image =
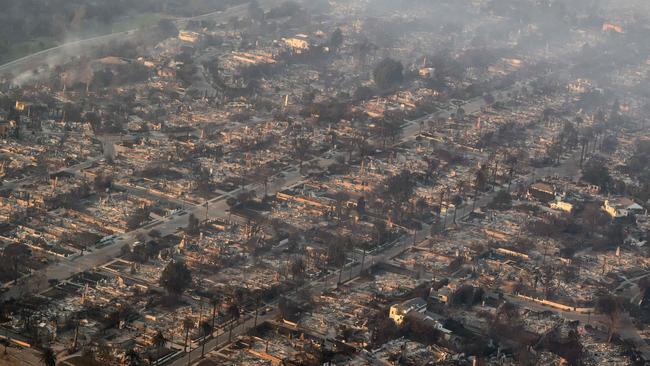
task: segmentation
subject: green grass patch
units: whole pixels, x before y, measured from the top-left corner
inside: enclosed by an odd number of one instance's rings
[[[7,52],[0,52],[0,65],[46,49],[52,48],[67,42],[116,33],[137,29],[145,29],[155,26],[159,20],[168,17],[164,14],[156,13],[140,13],[138,14],[131,14],[120,18],[112,24],[95,27],[90,31],[81,32],[74,38],[65,37],[63,40],[58,37],[42,37],[8,45]]]

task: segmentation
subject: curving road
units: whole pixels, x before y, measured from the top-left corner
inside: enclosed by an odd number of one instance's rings
[[[65,62],[67,58],[71,56],[75,50],[79,52],[81,48],[90,47],[109,42],[113,40],[128,40],[138,33],[136,29],[131,30],[74,41],[34,53],[30,55],[17,59],[0,66],[0,73],[12,73],[16,74],[28,71],[36,68],[51,61],[55,63]],[[74,55],[80,55],[78,52]]]
[[[51,66],[64,63],[72,57],[76,57],[89,50],[109,43],[112,41],[126,41],[134,38],[140,33],[138,29],[134,29],[125,31],[83,39],[67,43],[31,54],[4,64],[0,66],[0,74],[9,73],[16,75],[36,69],[42,65],[47,64]],[[179,24],[185,24],[190,21],[195,20],[205,20],[209,19],[219,22],[225,22],[234,17],[242,17],[246,15],[248,10],[248,4],[243,4],[228,8],[222,11],[214,11],[192,17],[173,19]],[[259,1],[262,7],[267,9],[279,1],[275,0]]]

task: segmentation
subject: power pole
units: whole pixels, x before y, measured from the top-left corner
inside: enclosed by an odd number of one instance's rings
[[[257,325],[258,317],[258,313],[260,301],[259,296],[256,300],[255,316],[254,321],[254,326],[256,329]]]

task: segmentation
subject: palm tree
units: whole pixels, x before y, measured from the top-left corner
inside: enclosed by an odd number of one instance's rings
[[[4,348],[3,354],[7,356],[7,347],[9,346],[10,342],[10,337],[8,332],[6,328],[5,329],[5,337],[2,341],[1,343],[3,344]],[[6,312],[5,314],[6,311],[2,304],[0,304],[0,324],[10,321],[11,319],[7,317]]]
[[[456,221],[456,220],[458,208],[462,203],[463,201],[461,196],[457,195],[452,198],[452,203],[454,206],[454,211],[453,222],[455,225]]]
[[[444,199],[445,195],[445,190],[441,190],[440,192],[438,216],[439,221],[441,219],[443,204]]]
[[[79,329],[81,321],[81,319],[86,316],[85,315],[86,310],[85,308],[75,314],[74,316],[75,326],[75,330],[73,338],[73,343],[71,349],[76,351],[78,347]]]
[[[228,21],[228,26],[229,24],[234,34],[237,29],[238,29],[239,23],[239,18],[234,16],[232,17],[230,17]]]
[[[14,284],[16,284],[18,280],[19,276],[19,266],[23,264],[25,260],[30,254],[29,249],[25,245],[18,243],[12,243],[5,248],[2,253],[2,258],[3,266],[12,268],[13,275],[14,279]]]
[[[494,319],[494,323],[498,323],[502,321],[505,322],[516,323],[519,319],[519,310],[518,306],[512,303],[506,301],[501,304],[497,309],[496,315]]]
[[[303,276],[306,269],[306,264],[302,257],[296,257],[291,263],[289,269],[292,275],[293,280],[296,280],[298,277],[301,281]]]
[[[296,157],[299,161],[299,171],[302,172],[303,164],[306,159],[309,155],[310,150],[312,145],[312,141],[307,138],[302,137],[294,139],[293,143],[293,147]]]
[[[268,167],[265,166],[258,169],[257,174],[258,178],[262,180],[264,185],[264,196],[265,198],[268,194],[268,188],[269,180],[273,173]]]
[[[220,303],[220,299],[217,295],[213,295],[210,299],[210,302],[212,306],[212,324],[211,324],[213,331],[215,328],[215,324],[217,312],[217,308]]]
[[[436,159],[430,158],[428,159],[427,160],[427,166],[425,174],[425,184],[427,184],[431,183],[439,166],[438,162]]]
[[[258,315],[258,313],[261,301],[261,293],[258,291],[256,291],[255,294],[255,310],[254,327],[257,327]]]
[[[49,347],[45,347],[47,348],[44,348],[42,353],[40,357],[40,361],[46,366],[56,366],[56,355],[53,349]]]
[[[208,321],[203,321],[200,326],[202,332],[204,336],[202,347],[201,357],[203,358],[205,353],[205,345],[207,342],[208,335],[211,335],[213,331],[213,327],[211,325]]]
[[[160,355],[161,349],[165,344],[166,343],[166,339],[164,335],[161,331],[158,331],[155,336],[154,335],[153,342],[154,346],[156,346],[156,364],[158,364],[160,359]]]
[[[596,311],[607,316],[609,321],[608,342],[611,342],[621,314],[622,308],[622,299],[616,296],[610,295],[605,295],[599,297],[596,301],[595,307]]]
[[[350,196],[347,192],[343,191],[339,191],[334,194],[334,198],[336,206],[336,211],[339,224],[341,223],[343,213],[343,209],[347,206],[346,205],[350,198]]]
[[[231,303],[228,309],[228,313],[231,315],[232,319],[230,326],[229,335],[229,343],[232,339],[232,333],[235,322],[236,322],[240,319],[241,313],[239,306],[235,303],[233,303],[235,302]]]
[[[125,356],[127,363],[128,366],[139,366],[141,363],[141,358],[138,352],[133,348],[131,348],[126,352]]]
[[[187,317],[183,322],[183,328],[185,331],[185,340],[184,351],[187,352],[188,343],[189,339],[189,332],[194,326],[194,322],[191,318]]]

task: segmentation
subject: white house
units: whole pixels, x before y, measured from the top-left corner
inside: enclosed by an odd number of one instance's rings
[[[621,218],[626,217],[632,214],[639,213],[643,212],[643,207],[639,205],[632,200],[628,198],[624,197],[618,197],[605,200],[602,208],[613,218]]]
[[[570,213],[573,211],[573,204],[570,203],[565,201],[562,196],[556,196],[554,201],[550,203],[549,204],[550,208]]]
[[[179,36],[178,38],[183,41],[191,43],[196,43],[198,42],[200,38],[200,34],[190,31],[181,31],[179,32]]]
[[[406,315],[412,312],[424,313],[426,311],[427,303],[421,298],[415,298],[402,302],[404,303],[392,305],[390,309],[389,316],[397,325],[401,325],[403,322]]]
[[[300,51],[309,49],[311,45],[309,36],[304,34],[297,34],[296,36],[289,38],[284,38],[283,41],[289,46],[295,50],[299,50]]]

